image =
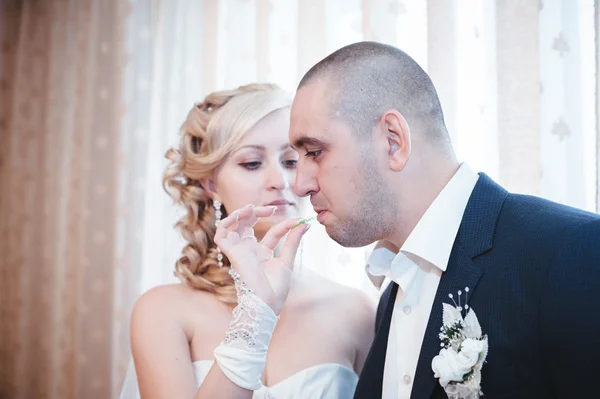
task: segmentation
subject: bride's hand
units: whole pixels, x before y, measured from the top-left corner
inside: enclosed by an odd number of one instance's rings
[[[302,236],[309,228],[308,223],[292,229],[297,223],[298,219],[289,219],[272,226],[259,243],[255,237],[253,227],[261,217],[268,217],[273,215],[276,207],[256,207],[249,205],[238,210],[219,222],[215,236],[215,242],[228,258],[234,271],[238,273],[245,284],[278,315],[281,310],[289,292],[291,279],[295,256]],[[279,257],[274,257],[273,251],[281,240],[288,233]]]

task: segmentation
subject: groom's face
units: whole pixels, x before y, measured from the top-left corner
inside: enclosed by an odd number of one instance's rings
[[[291,112],[290,141],[299,153],[294,191],[298,196],[309,196],[319,222],[325,227],[329,236],[343,246],[354,247],[367,245],[385,236],[385,216],[389,207],[385,203],[385,195],[386,185],[377,169],[377,163],[371,149],[370,136],[360,139],[332,108],[330,94],[325,83],[315,82],[302,87],[297,93],[293,103]]]

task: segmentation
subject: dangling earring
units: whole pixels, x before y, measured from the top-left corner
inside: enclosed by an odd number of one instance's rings
[[[218,227],[218,225],[221,220],[222,214],[221,209],[221,205],[220,201],[217,200],[213,200],[213,204],[215,211],[215,226]],[[218,266],[219,268],[223,267],[223,255],[220,248],[217,245],[217,256]]]

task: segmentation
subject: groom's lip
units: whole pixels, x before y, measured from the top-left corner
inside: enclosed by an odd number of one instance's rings
[[[319,210],[321,211],[317,211],[317,221],[322,224],[324,223],[324,221],[325,213],[328,211],[324,210]]]

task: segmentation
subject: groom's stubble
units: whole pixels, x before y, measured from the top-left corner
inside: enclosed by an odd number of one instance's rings
[[[352,210],[350,216],[331,225],[326,228],[328,235],[335,241],[345,247],[358,247],[365,246],[388,236],[394,231],[397,218],[397,205],[394,200],[394,195],[377,167],[377,161],[371,144],[369,143],[361,147],[357,161],[359,173],[356,196],[348,200],[352,202]],[[355,137],[355,140],[362,140]]]

